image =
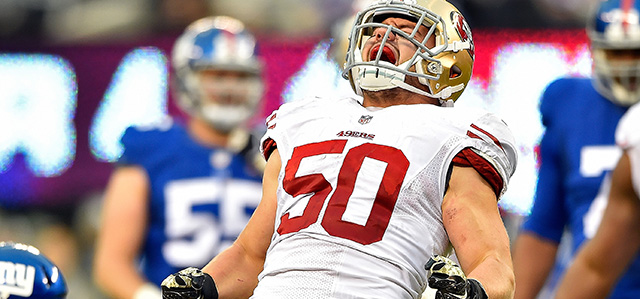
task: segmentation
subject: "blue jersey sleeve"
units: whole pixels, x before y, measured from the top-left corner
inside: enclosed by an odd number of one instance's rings
[[[142,141],[145,137],[138,129],[132,126],[127,128],[122,136],[120,141],[124,149],[122,156],[118,160],[118,165],[135,165],[141,163],[140,158],[144,155],[145,149],[145,142]]]
[[[540,144],[540,165],[534,202],[531,213],[523,225],[522,230],[535,234],[543,238],[559,243],[568,217],[564,202],[562,170],[562,162],[559,154],[563,132],[562,127],[557,121],[563,111],[562,104],[562,94],[566,91],[557,80],[551,83],[545,91],[541,100],[540,109],[543,124],[546,128]]]
[[[149,127],[131,126],[126,129],[120,141],[124,149],[123,153],[118,161],[118,165],[139,165],[145,167],[158,163],[163,159],[165,159],[166,155],[172,151],[179,151],[180,146],[185,146],[181,142],[186,139],[177,137],[186,135],[183,127],[175,125],[171,120],[164,123]],[[172,140],[172,142],[167,142],[167,140]]]

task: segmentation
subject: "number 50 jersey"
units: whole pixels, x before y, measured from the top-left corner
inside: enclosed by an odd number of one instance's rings
[[[477,169],[494,188],[498,197],[504,193],[508,182],[515,169],[517,158],[512,135],[504,122],[486,111],[439,107],[430,104],[392,106],[382,109],[363,108],[355,99],[332,100],[315,98],[284,104],[267,119],[268,130],[261,143],[263,154],[267,157],[276,146],[283,162],[279,177],[277,210],[274,235],[267,253],[267,259],[253,298],[293,298],[302,294],[307,298],[418,298],[427,285],[424,265],[433,254],[445,254],[450,244],[443,225],[441,206],[450,169],[458,160]]]

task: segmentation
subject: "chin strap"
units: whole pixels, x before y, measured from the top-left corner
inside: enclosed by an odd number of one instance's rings
[[[441,105],[441,107],[454,107],[454,101],[452,100],[439,100]]]
[[[441,103],[444,102],[452,102],[450,106],[453,106],[453,100],[444,100],[450,98],[452,94],[460,91],[464,90],[465,87],[463,83],[462,83],[455,86],[448,86],[433,96],[440,99]]]
[[[398,87],[406,90],[412,92],[432,98],[437,98],[442,106],[447,107],[453,107],[454,101],[449,99],[453,93],[460,91],[464,89],[464,84],[460,84],[455,86],[448,86],[436,94],[432,94],[418,88],[414,86],[410,85],[403,81],[401,82],[394,82]]]
[[[448,86],[444,88],[437,93],[433,94],[406,83],[404,80],[406,76],[405,74],[395,71],[383,68],[375,67],[362,67],[362,71],[358,71],[359,75],[359,88],[364,90],[373,91],[387,90],[398,87],[411,92],[428,97],[439,99],[441,106],[446,107],[453,107],[454,100],[446,100],[454,93],[463,90],[465,86],[462,83],[455,86]]]

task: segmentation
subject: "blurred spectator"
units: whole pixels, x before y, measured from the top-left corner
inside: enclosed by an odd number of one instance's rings
[[[182,32],[187,26],[196,20],[212,15],[213,12],[210,4],[216,1],[200,0],[152,0],[153,4],[154,18],[154,23],[152,28],[156,31]]]
[[[200,18],[211,15],[211,1],[205,0],[73,0],[55,1],[39,0],[31,1],[8,0],[0,2],[0,39],[22,38],[42,39],[55,42],[63,42],[119,40],[168,31],[179,32],[190,23]]]
[[[36,0],[31,1],[5,0],[0,2],[0,39],[33,37],[49,39],[55,41],[88,41],[121,39],[160,32],[179,30],[194,20],[211,14],[232,16],[246,23],[249,28],[258,34],[277,34],[291,36],[328,36],[332,25],[338,20],[349,16],[353,0],[183,0],[70,0],[58,1]],[[582,27],[587,16],[587,8],[597,0],[525,0],[451,0],[453,4],[460,8],[474,28],[494,28],[498,27],[517,28]]]
[[[589,9],[597,0],[453,0],[452,2],[460,7],[467,18],[471,26],[475,28],[516,28],[520,29],[527,28],[582,28],[589,14]]]

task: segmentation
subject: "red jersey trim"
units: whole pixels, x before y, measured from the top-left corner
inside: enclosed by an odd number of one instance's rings
[[[263,151],[263,155],[266,161],[268,159],[273,151],[277,148],[277,144],[276,143],[273,139],[269,138],[263,142],[263,147],[262,145]]]
[[[504,149],[501,144],[499,140],[494,136],[488,132],[482,129],[474,124],[471,124],[471,127],[482,133],[490,139],[499,147],[504,151]],[[482,139],[481,137],[468,130],[467,135],[473,138]]]
[[[465,148],[456,155],[453,160],[453,164],[457,166],[468,167],[473,167],[489,184],[492,188],[498,199],[499,197],[504,183],[502,178],[493,166],[485,159],[479,155],[469,148]]]

